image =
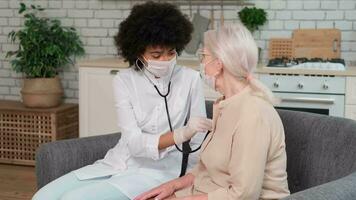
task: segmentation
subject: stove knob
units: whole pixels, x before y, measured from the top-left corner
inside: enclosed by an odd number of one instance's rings
[[[323,85],[323,89],[328,90],[326,89],[330,89],[329,88],[328,84],[324,83]]]
[[[279,87],[279,83],[278,82],[274,82],[273,85],[273,87],[278,88]]]
[[[302,83],[298,83],[298,87],[299,89],[303,89],[304,85]]]

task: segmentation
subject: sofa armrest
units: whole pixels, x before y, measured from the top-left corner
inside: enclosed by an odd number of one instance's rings
[[[356,199],[356,172],[353,173],[347,176],[334,181],[333,181],[317,186],[292,194],[291,195],[287,197],[282,199],[283,200],[347,200]]]
[[[96,136],[84,138],[79,138],[66,140],[62,140],[48,143],[41,145],[38,149],[36,153],[36,167],[37,185],[38,189],[55,179],[71,171],[92,163],[99,159],[103,158],[108,150],[116,145],[121,135],[119,132],[114,134]]]

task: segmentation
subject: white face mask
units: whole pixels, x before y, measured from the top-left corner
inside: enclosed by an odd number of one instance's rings
[[[215,76],[210,76],[205,74],[205,64],[201,63],[200,64],[200,70],[201,76],[205,84],[209,85],[208,86],[214,90],[216,90],[215,84],[216,80]]]
[[[147,71],[151,73],[153,75],[160,78],[160,77],[164,77],[168,75],[172,70],[176,64],[176,56],[171,59],[172,60],[166,61],[162,61],[148,60],[144,58],[146,61],[147,65],[145,65]]]

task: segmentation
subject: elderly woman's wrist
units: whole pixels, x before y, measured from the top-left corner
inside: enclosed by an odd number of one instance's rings
[[[177,179],[172,182],[172,186],[174,190],[174,192],[180,190],[181,189],[183,184],[182,185],[182,180],[181,179]]]
[[[188,187],[192,185],[194,181],[194,175],[193,175],[189,173],[184,176],[178,179],[177,181],[176,188],[177,186],[176,190],[178,190]]]

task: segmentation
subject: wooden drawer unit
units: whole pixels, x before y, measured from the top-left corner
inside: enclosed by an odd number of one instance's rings
[[[63,104],[59,107],[46,109],[33,109],[24,107],[21,102],[0,100],[0,163],[6,163],[28,165],[35,165],[35,153],[40,144],[62,139],[66,139],[78,137],[79,127],[78,104]]]

